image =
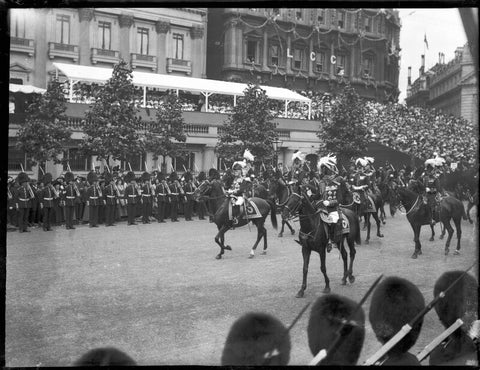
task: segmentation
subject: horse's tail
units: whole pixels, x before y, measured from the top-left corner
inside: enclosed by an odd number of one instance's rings
[[[276,215],[276,208],[275,201],[271,200],[273,199],[268,199],[267,202],[269,203],[270,207],[270,213],[272,225],[275,230],[277,230],[278,227]]]

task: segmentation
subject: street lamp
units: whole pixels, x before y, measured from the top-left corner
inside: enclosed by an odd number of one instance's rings
[[[276,169],[278,165],[278,152],[281,147],[283,142],[277,138],[274,138],[276,139],[272,141],[273,147],[275,154],[275,158],[274,160],[275,166]]]

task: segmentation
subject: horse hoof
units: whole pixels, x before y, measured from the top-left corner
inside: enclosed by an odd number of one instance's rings
[[[365,244],[369,244],[369,240],[365,240]]]
[[[291,235],[295,235],[295,230],[292,230],[291,233]]]
[[[283,233],[279,233],[278,236],[279,237],[283,237]]]
[[[342,285],[346,285],[346,280],[347,279],[343,278],[341,284]]]
[[[382,234],[377,234],[377,236],[381,238],[385,236]]]
[[[296,294],[296,298],[303,298],[304,296],[304,291],[301,290]]]
[[[226,250],[230,250],[231,252],[232,248],[228,245],[223,248]]]
[[[434,241],[434,238],[432,237],[428,240],[430,241]]]
[[[473,224],[473,220],[469,220],[469,223],[472,224]]]
[[[417,254],[418,253],[414,252],[411,257],[413,259],[417,259]]]
[[[221,259],[222,257],[220,254],[215,257],[217,259]]]
[[[449,253],[449,249],[447,247],[445,250],[445,255],[446,257]]]
[[[459,250],[455,250],[453,254],[455,255],[459,255],[460,253],[460,251]]]
[[[352,275],[350,275],[349,277],[349,281],[352,285],[355,281],[355,277]]]
[[[386,223],[386,222],[382,220],[382,224],[385,225]]]
[[[248,258],[250,259],[254,258],[254,255],[252,254],[250,254]]]
[[[325,287],[323,291],[324,294],[326,294],[330,293],[331,290],[330,287]]]
[[[441,240],[443,240],[444,236],[442,235],[438,238]]]
[[[422,250],[418,250],[417,254],[420,255],[422,255],[422,253],[423,255]]]
[[[263,251],[262,250],[261,255],[266,255],[267,253],[267,251]]]

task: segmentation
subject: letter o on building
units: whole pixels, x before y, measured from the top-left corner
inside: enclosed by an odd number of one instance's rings
[[[336,64],[336,59],[337,59],[335,55],[332,55],[330,59],[330,60],[332,64]]]

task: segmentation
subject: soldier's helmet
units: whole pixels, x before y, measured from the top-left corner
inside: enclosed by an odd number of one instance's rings
[[[388,277],[379,284],[375,290],[372,296],[369,314],[369,319],[373,330],[378,340],[383,344],[389,341],[394,335],[398,333],[403,326],[408,323],[425,308],[425,303],[424,298],[418,287],[406,279],[398,277]],[[423,317],[402,340],[389,351],[393,354],[400,355],[407,352],[416,342],[420,333],[423,322]]]
[[[17,181],[19,184],[23,184],[22,183],[30,181],[29,177],[28,176],[25,172],[21,172],[17,177]]]
[[[212,179],[218,179],[220,178],[220,174],[219,173],[215,168],[211,168],[209,171],[209,177]]]
[[[104,179],[106,184],[109,184],[113,179],[113,175],[111,173],[107,172],[104,175]]]
[[[307,329],[309,346],[313,356],[315,356],[323,349],[330,350],[330,345],[335,341],[338,330],[342,325],[342,321],[348,320],[340,334],[342,336],[339,346],[332,352],[328,353],[327,357],[322,361],[321,365],[356,365],[363,346],[365,335],[365,315],[362,308],[356,311],[357,303],[343,296],[333,294],[330,294],[319,297],[312,307]]]
[[[92,184],[96,181],[98,181],[98,177],[96,173],[92,171],[90,171],[87,175],[87,181],[91,184]]]
[[[190,181],[194,178],[193,177],[190,171],[186,171],[184,174],[184,178],[186,182]]]
[[[125,175],[124,179],[126,183],[130,183],[132,181],[136,179],[135,176],[134,172],[130,171]]]
[[[157,180],[161,182],[165,180],[165,175],[161,172],[160,171],[157,175]]]
[[[42,181],[45,185],[51,183],[52,181],[52,174],[48,172],[46,173],[45,173],[42,179]]]
[[[198,181],[202,181],[206,180],[206,175],[204,171],[202,171],[198,174],[197,179]]]
[[[65,181],[68,183],[74,181],[74,174],[71,172],[66,172],[65,175]]]
[[[141,177],[141,180],[144,181],[149,181],[151,177],[151,176],[148,172],[144,172]]]
[[[240,366],[279,365],[284,366],[288,364],[290,357],[290,352],[291,346],[289,333],[284,325],[276,318],[268,314],[259,312],[251,312],[244,315],[235,321],[231,327],[225,343],[221,359],[221,366]]]
[[[173,171],[169,176],[169,181],[174,181],[178,180],[178,175],[176,171]]]

